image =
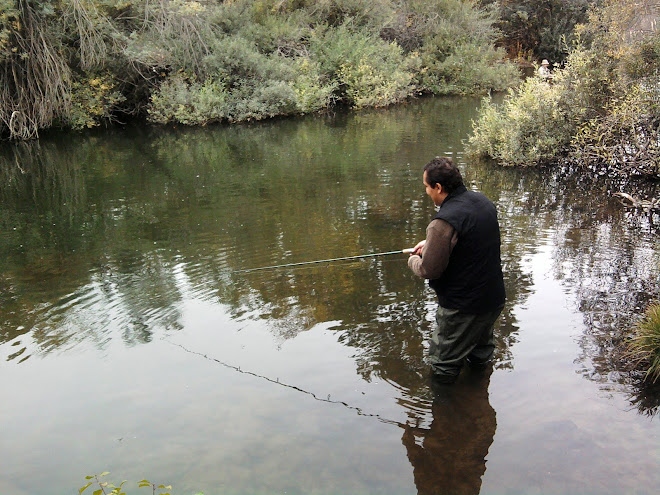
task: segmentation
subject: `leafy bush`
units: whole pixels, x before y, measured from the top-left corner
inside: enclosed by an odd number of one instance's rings
[[[505,48],[511,57],[518,57],[529,58],[536,60],[546,58],[557,63],[565,61],[567,54],[567,48],[572,44],[575,25],[587,22],[588,7],[595,2],[591,0],[502,0],[482,0],[482,5],[496,5],[498,19],[495,25],[501,32],[499,44]]]
[[[164,2],[73,0],[14,3],[0,0],[0,134],[16,138],[36,137],[39,129],[58,123],[78,129],[97,125],[115,114],[144,115],[153,123],[203,124],[219,121],[239,121],[315,111],[337,103],[354,107],[383,106],[398,102],[415,93],[465,94],[503,89],[516,81],[515,71],[492,46],[495,36],[492,13],[478,9],[476,3],[454,0],[234,0],[230,2],[203,2],[195,0],[169,0]],[[91,85],[103,74],[103,83]]]
[[[310,51],[319,62],[322,76],[331,81],[337,89],[335,96],[337,100],[343,101],[356,108],[367,106],[384,106],[401,101],[413,93],[414,89],[412,82],[413,74],[407,70],[406,59],[401,48],[395,43],[388,43],[363,31],[354,31],[347,26],[341,26],[332,30],[327,30],[310,41]]]
[[[221,80],[225,87],[229,89],[249,82],[257,85],[264,82],[273,80],[282,81],[292,81],[295,75],[295,71],[292,61],[276,54],[270,55],[260,52],[255,44],[249,40],[239,35],[220,39],[214,43],[212,52],[204,58],[204,64],[215,79]]]
[[[227,106],[228,120],[233,121],[259,120],[280,115],[288,115],[296,112],[298,108],[296,94],[292,86],[284,81],[273,80],[260,85],[254,85],[248,82],[233,88],[229,95]]]
[[[502,55],[491,47],[469,43],[465,43],[456,47],[454,51],[441,61],[435,61],[429,64],[422,77],[422,86],[430,90],[435,94],[482,94],[492,91],[504,91],[519,81],[520,75],[517,68],[511,64],[501,62]]]
[[[334,95],[337,85],[337,81],[332,81],[325,83],[320,70],[320,64],[306,57],[301,57],[296,60],[296,68],[297,74],[292,85],[296,98],[298,111],[302,113],[309,113],[318,111],[331,105],[334,100]]]
[[[485,99],[478,119],[474,125],[474,132],[470,137],[467,144],[467,151],[469,155],[496,159],[501,165],[531,166],[550,160],[570,143],[571,135],[570,123],[558,102],[561,95],[558,89],[536,78],[526,80],[519,89],[510,93],[501,105],[496,105],[489,99]]]
[[[126,99],[117,88],[117,84],[109,73],[104,73],[94,77],[90,75],[84,76],[72,84],[71,108],[68,114],[69,123],[73,129],[91,128],[99,125],[103,122],[110,122],[116,110]]]
[[[149,118],[151,122],[162,124],[169,123],[179,123],[191,125],[203,125],[214,122],[218,122],[226,116],[226,105],[227,95],[223,88],[211,80],[201,83],[195,82],[194,79],[182,72],[178,72],[167,78],[151,96],[151,103],[148,110]]]
[[[304,8],[309,13],[314,24],[338,27],[349,24],[359,29],[365,28],[372,32],[377,32],[389,18],[393,16],[397,7],[395,3],[389,0],[304,0]]]
[[[416,1],[409,2],[409,23],[422,41],[417,50],[421,61],[420,68],[416,75],[416,83],[421,91],[436,94],[482,94],[491,90],[502,91],[519,83],[520,75],[514,65],[503,61],[504,54],[493,47],[497,33],[493,26],[495,19],[492,10],[476,10],[471,3],[457,0],[433,0],[424,2]]]

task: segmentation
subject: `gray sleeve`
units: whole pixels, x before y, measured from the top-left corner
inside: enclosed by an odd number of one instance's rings
[[[427,279],[438,279],[446,269],[450,255],[458,239],[457,231],[450,224],[443,220],[438,219],[434,219],[427,228],[426,235],[426,242],[422,251],[422,256],[413,255],[408,259],[408,264],[412,271],[418,276]]]

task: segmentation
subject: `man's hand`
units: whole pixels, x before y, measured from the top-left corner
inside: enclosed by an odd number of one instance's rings
[[[426,242],[426,240],[422,240],[412,249],[411,256],[414,255],[420,255],[421,257],[422,250]]]

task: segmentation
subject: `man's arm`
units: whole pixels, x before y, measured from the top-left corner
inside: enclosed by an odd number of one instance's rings
[[[411,255],[408,261],[408,265],[417,276],[427,279],[436,279],[440,277],[446,268],[451,253],[458,239],[457,231],[446,221],[439,219],[434,219],[427,228],[426,237],[426,241],[422,249],[422,256],[415,255]]]

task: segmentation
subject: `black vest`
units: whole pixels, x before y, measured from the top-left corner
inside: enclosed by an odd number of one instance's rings
[[[505,294],[500,255],[500,234],[496,208],[493,203],[480,193],[469,191],[463,185],[446,197],[434,219],[446,220],[457,232],[458,239],[449,259],[448,266],[440,278],[429,281],[429,285],[434,289],[439,299],[440,306],[450,309],[457,309],[466,313],[481,314],[495,309],[504,303]]]

